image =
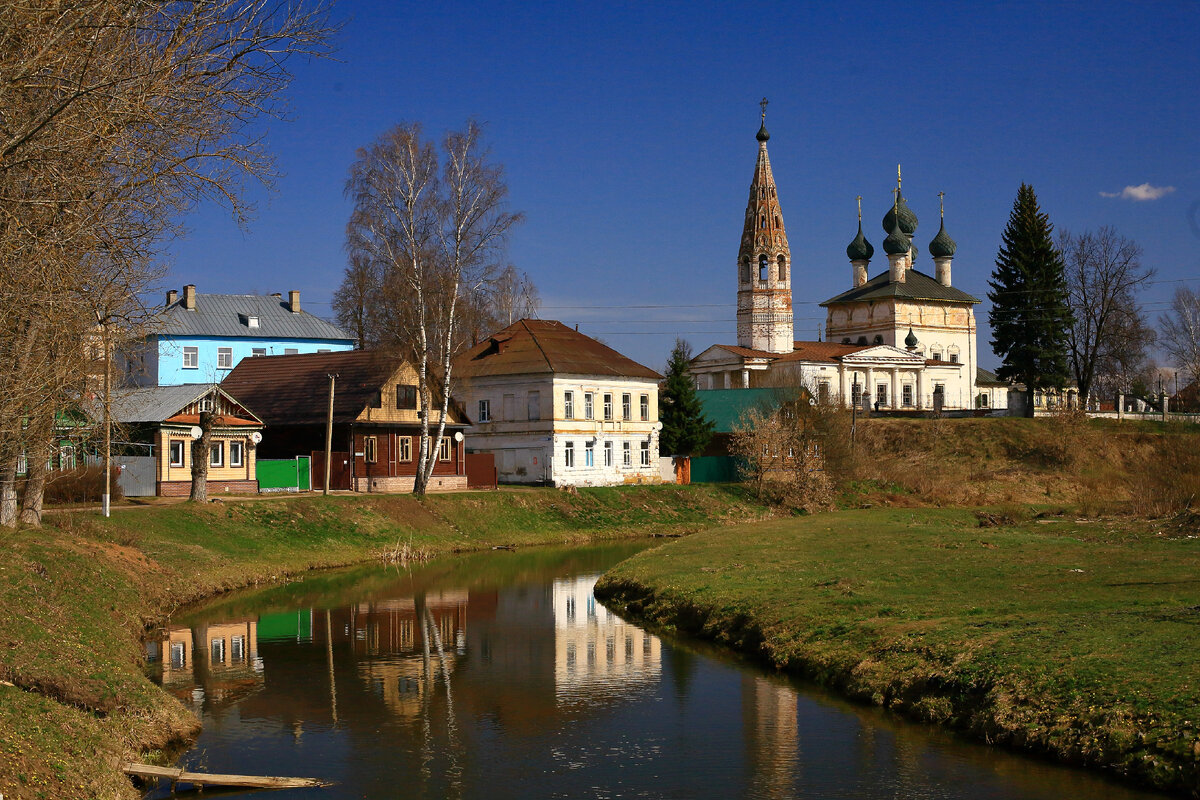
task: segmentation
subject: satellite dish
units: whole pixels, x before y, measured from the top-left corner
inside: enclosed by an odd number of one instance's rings
[[[255,431],[250,434],[250,441],[256,445],[262,441],[262,436],[261,432]]]
[[[457,431],[454,435],[454,440],[457,442],[462,442],[464,438],[462,431]]]
[[[198,426],[192,426],[190,430],[190,434],[191,438],[195,440],[200,438],[203,434],[202,429]]]

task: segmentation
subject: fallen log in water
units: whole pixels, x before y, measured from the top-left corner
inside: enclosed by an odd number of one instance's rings
[[[127,775],[150,779],[164,778],[174,782],[185,782],[205,786],[223,786],[268,789],[322,787],[332,785],[318,779],[306,778],[216,774],[189,772],[177,767],[165,767],[136,763],[130,763],[125,766],[124,771]]]

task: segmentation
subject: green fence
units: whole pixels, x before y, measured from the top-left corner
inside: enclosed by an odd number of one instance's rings
[[[260,491],[306,491],[311,489],[310,458],[303,456],[292,459],[264,460],[257,461],[256,468]]]
[[[738,469],[736,459],[730,456],[702,456],[691,458],[691,482],[696,483],[721,482],[733,482],[739,480]]]

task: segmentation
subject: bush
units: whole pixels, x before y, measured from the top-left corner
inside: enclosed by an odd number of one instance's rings
[[[48,475],[44,493],[44,503],[48,505],[93,502],[101,502],[104,489],[104,472],[102,466],[87,466],[70,470],[53,472]],[[111,499],[114,503],[123,497],[117,478],[119,474],[119,468],[114,465],[111,469]]]

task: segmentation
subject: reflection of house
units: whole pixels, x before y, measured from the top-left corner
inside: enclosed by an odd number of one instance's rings
[[[658,464],[658,373],[633,361],[601,343],[555,321],[525,319],[511,325],[455,357],[454,370],[460,381],[456,393],[476,420],[472,432],[472,451],[494,453],[501,482],[564,485],[612,485],[626,483],[655,483],[661,480]]]
[[[747,675],[742,678],[742,697],[745,745],[749,772],[753,777],[754,785],[748,794],[758,797],[784,797],[792,795],[799,767],[798,693],[784,683],[764,677]]]
[[[172,626],[166,629],[163,637],[151,649],[151,655],[161,659],[163,687],[182,700],[224,704],[235,701],[262,685],[263,661],[258,657],[257,622],[251,619],[207,624],[195,628]]]
[[[334,378],[332,488],[360,491],[412,491],[419,457],[421,410],[415,369],[407,362],[375,352],[357,351],[244,359],[223,381],[222,386],[247,401],[270,428],[270,437],[262,449],[262,458],[312,457],[313,486],[323,486],[326,425],[331,374]],[[462,433],[469,421],[458,407],[451,402],[445,436],[435,456],[436,464],[430,489],[466,489]],[[440,404],[435,396],[431,435],[440,419]]]
[[[186,496],[190,493],[193,433],[198,429],[201,412],[213,412],[213,419],[207,478],[209,492],[255,493],[259,490],[256,477],[257,439],[261,439],[262,421],[229,393],[216,386],[192,384],[177,386],[147,387],[130,391],[114,398],[112,404],[112,417],[115,422],[125,427],[129,442],[151,445],[154,461],[154,494],[161,496]]]
[[[135,354],[126,359],[124,367],[128,381],[139,386],[217,383],[245,357],[351,350],[354,344],[353,338],[330,323],[300,309],[299,291],[289,291],[287,301],[280,296],[198,294],[191,284],[183,288],[182,299],[174,289],[167,293],[167,306],[159,318],[160,328],[134,348]]]
[[[555,580],[552,587],[555,639],[555,693],[559,703],[603,702],[628,695],[637,686],[659,682],[661,672],[661,640],[624,621],[596,602],[592,592],[598,576]]]

